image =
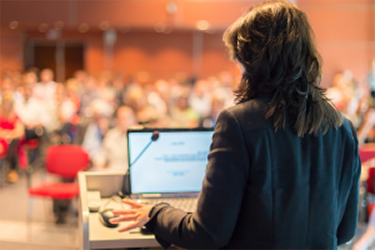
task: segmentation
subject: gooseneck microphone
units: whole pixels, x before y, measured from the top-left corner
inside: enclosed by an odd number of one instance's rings
[[[128,170],[129,172],[130,167],[132,167],[138,160],[143,154],[152,143],[153,142],[157,141],[159,138],[159,133],[160,135],[159,131],[153,131],[150,142],[146,145],[146,146],[140,153],[132,163],[130,163]]]
[[[150,142],[146,145],[146,146],[139,154],[133,162],[129,164],[129,166],[125,174],[124,186],[124,190],[127,195],[130,195],[130,181],[129,179],[130,169],[138,160],[152,143],[153,142],[157,141],[159,138],[159,131],[153,131]],[[129,155],[128,157],[130,157]]]

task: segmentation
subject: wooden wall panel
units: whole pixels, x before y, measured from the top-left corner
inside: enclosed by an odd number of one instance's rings
[[[23,34],[20,32],[15,32],[4,29],[0,29],[0,72],[6,69],[13,70],[19,70],[19,71],[23,69]]]
[[[100,72],[104,70],[104,60],[103,49],[103,45],[99,39],[93,39],[88,43],[86,45],[84,62],[85,64],[85,70],[89,73],[94,75],[98,75],[99,73]]]
[[[375,41],[375,25],[375,16],[374,14],[375,2],[367,0],[334,0],[330,1],[316,0],[312,1],[304,0],[299,0],[298,4],[307,14],[315,34],[319,51],[324,60],[323,67],[323,77],[322,82],[323,86],[330,86],[332,82],[334,75],[347,69],[351,70],[354,76],[357,81],[365,81],[366,77],[372,58],[374,58]]]
[[[204,77],[226,69],[232,69],[233,65],[226,56],[224,47],[221,40],[221,32],[258,0],[240,0],[236,1],[224,0],[217,1],[205,0],[200,1],[190,0],[176,0],[178,12],[174,15],[168,15],[165,9],[168,0],[86,1],[58,1],[54,0],[32,1],[17,1],[1,0],[0,5],[0,19],[3,29],[9,31],[0,33],[0,69],[7,68],[22,69],[23,63],[23,48],[22,35],[25,29],[32,32],[28,32],[27,39],[47,40],[44,34],[37,33],[37,25],[42,22],[53,23],[57,21],[67,22],[63,29],[62,40],[70,40],[81,41],[86,44],[85,57],[85,66],[87,71],[97,74],[104,69],[103,34],[98,28],[100,21],[108,21],[111,25],[120,27],[125,25],[131,27],[127,33],[118,32],[118,40],[114,48],[113,69],[134,75],[142,71],[146,71],[158,78],[181,72],[192,74],[194,70],[193,42],[193,30],[198,20],[204,19],[210,22],[213,27],[219,29],[213,34],[204,34],[200,73]],[[352,70],[355,78],[360,81],[365,80],[371,59],[375,57],[375,2],[371,0],[297,0],[298,4],[307,14],[316,35],[316,39],[319,50],[324,60],[323,69],[323,86],[329,86],[335,73],[347,69]],[[174,24],[175,28],[171,34],[159,34],[154,31],[154,25],[158,22],[169,22]],[[78,25],[83,22],[88,22],[91,26],[89,33],[81,34],[77,32]],[[8,26],[10,21],[17,20],[20,24],[16,31],[11,31]],[[21,22],[25,22],[34,27],[24,26]]]
[[[66,24],[70,23],[69,22],[70,1],[44,0],[39,0],[35,1],[31,0],[2,0],[0,3],[0,22],[4,24],[8,24],[12,21],[18,21],[21,25],[27,26],[38,25],[42,23],[53,24],[58,21],[62,21]]]
[[[232,71],[234,66],[236,67],[234,63],[230,59],[227,55],[225,47],[222,41],[222,31],[214,34],[205,34],[203,38],[203,44],[202,67],[202,76],[207,77],[212,75],[216,75],[222,71]]]
[[[169,34],[148,33],[142,32],[135,32],[137,33],[119,34],[118,41],[115,46],[115,70],[121,70],[127,74],[134,75],[143,71],[149,72],[152,79],[163,78],[169,78],[174,74],[180,72],[187,74],[192,74],[192,36],[191,32],[181,32]]]
[[[365,82],[371,64],[371,60],[375,57],[375,51],[373,46],[369,47],[362,43],[355,44],[355,43],[348,46],[341,46],[337,44],[327,45],[320,46],[320,52],[323,57],[323,74],[322,85],[327,87],[331,86],[333,79],[334,75],[338,73],[342,73],[344,70],[348,70],[352,71],[355,80],[361,82]]]

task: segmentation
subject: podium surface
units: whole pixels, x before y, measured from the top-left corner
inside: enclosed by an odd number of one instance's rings
[[[111,200],[112,196],[120,191],[124,192],[125,173],[89,172],[79,172],[78,177],[80,192],[79,217],[79,231],[81,234],[81,240],[80,249],[86,250],[91,249],[104,249],[129,248],[160,247],[154,236],[141,234],[139,229],[135,229],[121,233],[117,231],[119,228],[126,225],[126,223],[122,223],[116,228],[109,228],[104,226],[100,221],[98,212],[90,212],[88,205],[88,196],[87,192],[92,190],[99,191],[102,197],[101,204],[101,209],[111,208],[116,209],[127,209],[131,207]]]

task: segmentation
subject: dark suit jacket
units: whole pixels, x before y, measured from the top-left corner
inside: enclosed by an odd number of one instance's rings
[[[193,214],[165,205],[156,206],[151,213],[147,228],[153,232],[161,245],[167,248],[171,243],[186,248],[272,249],[335,249],[338,245],[348,241],[355,235],[357,220],[359,181],[361,165],[358,150],[356,133],[349,121],[345,119],[343,125],[338,129],[330,128],[326,134],[306,135],[302,138],[297,136],[292,127],[275,131],[272,123],[264,118],[263,110],[267,102],[263,97],[234,106],[224,111],[219,116],[215,129],[205,177],[197,208]]]

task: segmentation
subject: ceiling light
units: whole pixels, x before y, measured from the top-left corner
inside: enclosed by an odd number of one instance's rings
[[[17,28],[18,26],[18,22],[16,21],[12,21],[11,23],[10,21],[9,28],[13,30]]]
[[[206,20],[201,20],[197,22],[196,26],[198,30],[202,30],[203,31],[208,30],[210,25],[209,24]]]
[[[86,33],[89,29],[90,28],[88,24],[87,23],[83,23],[79,25],[78,29],[80,33]]]
[[[176,3],[174,2],[169,2],[166,7],[166,10],[168,14],[175,14],[177,12],[178,8]]]
[[[157,33],[161,33],[165,31],[166,29],[166,25],[163,23],[158,23],[154,25],[154,29]]]
[[[106,31],[109,27],[109,22],[105,21],[103,21],[99,24],[99,28],[104,31],[105,29]]]
[[[48,29],[48,25],[45,23],[43,23],[39,25],[39,31],[42,33],[46,32]]]
[[[54,26],[55,30],[60,30],[64,27],[64,23],[62,21],[59,21],[55,22]]]

